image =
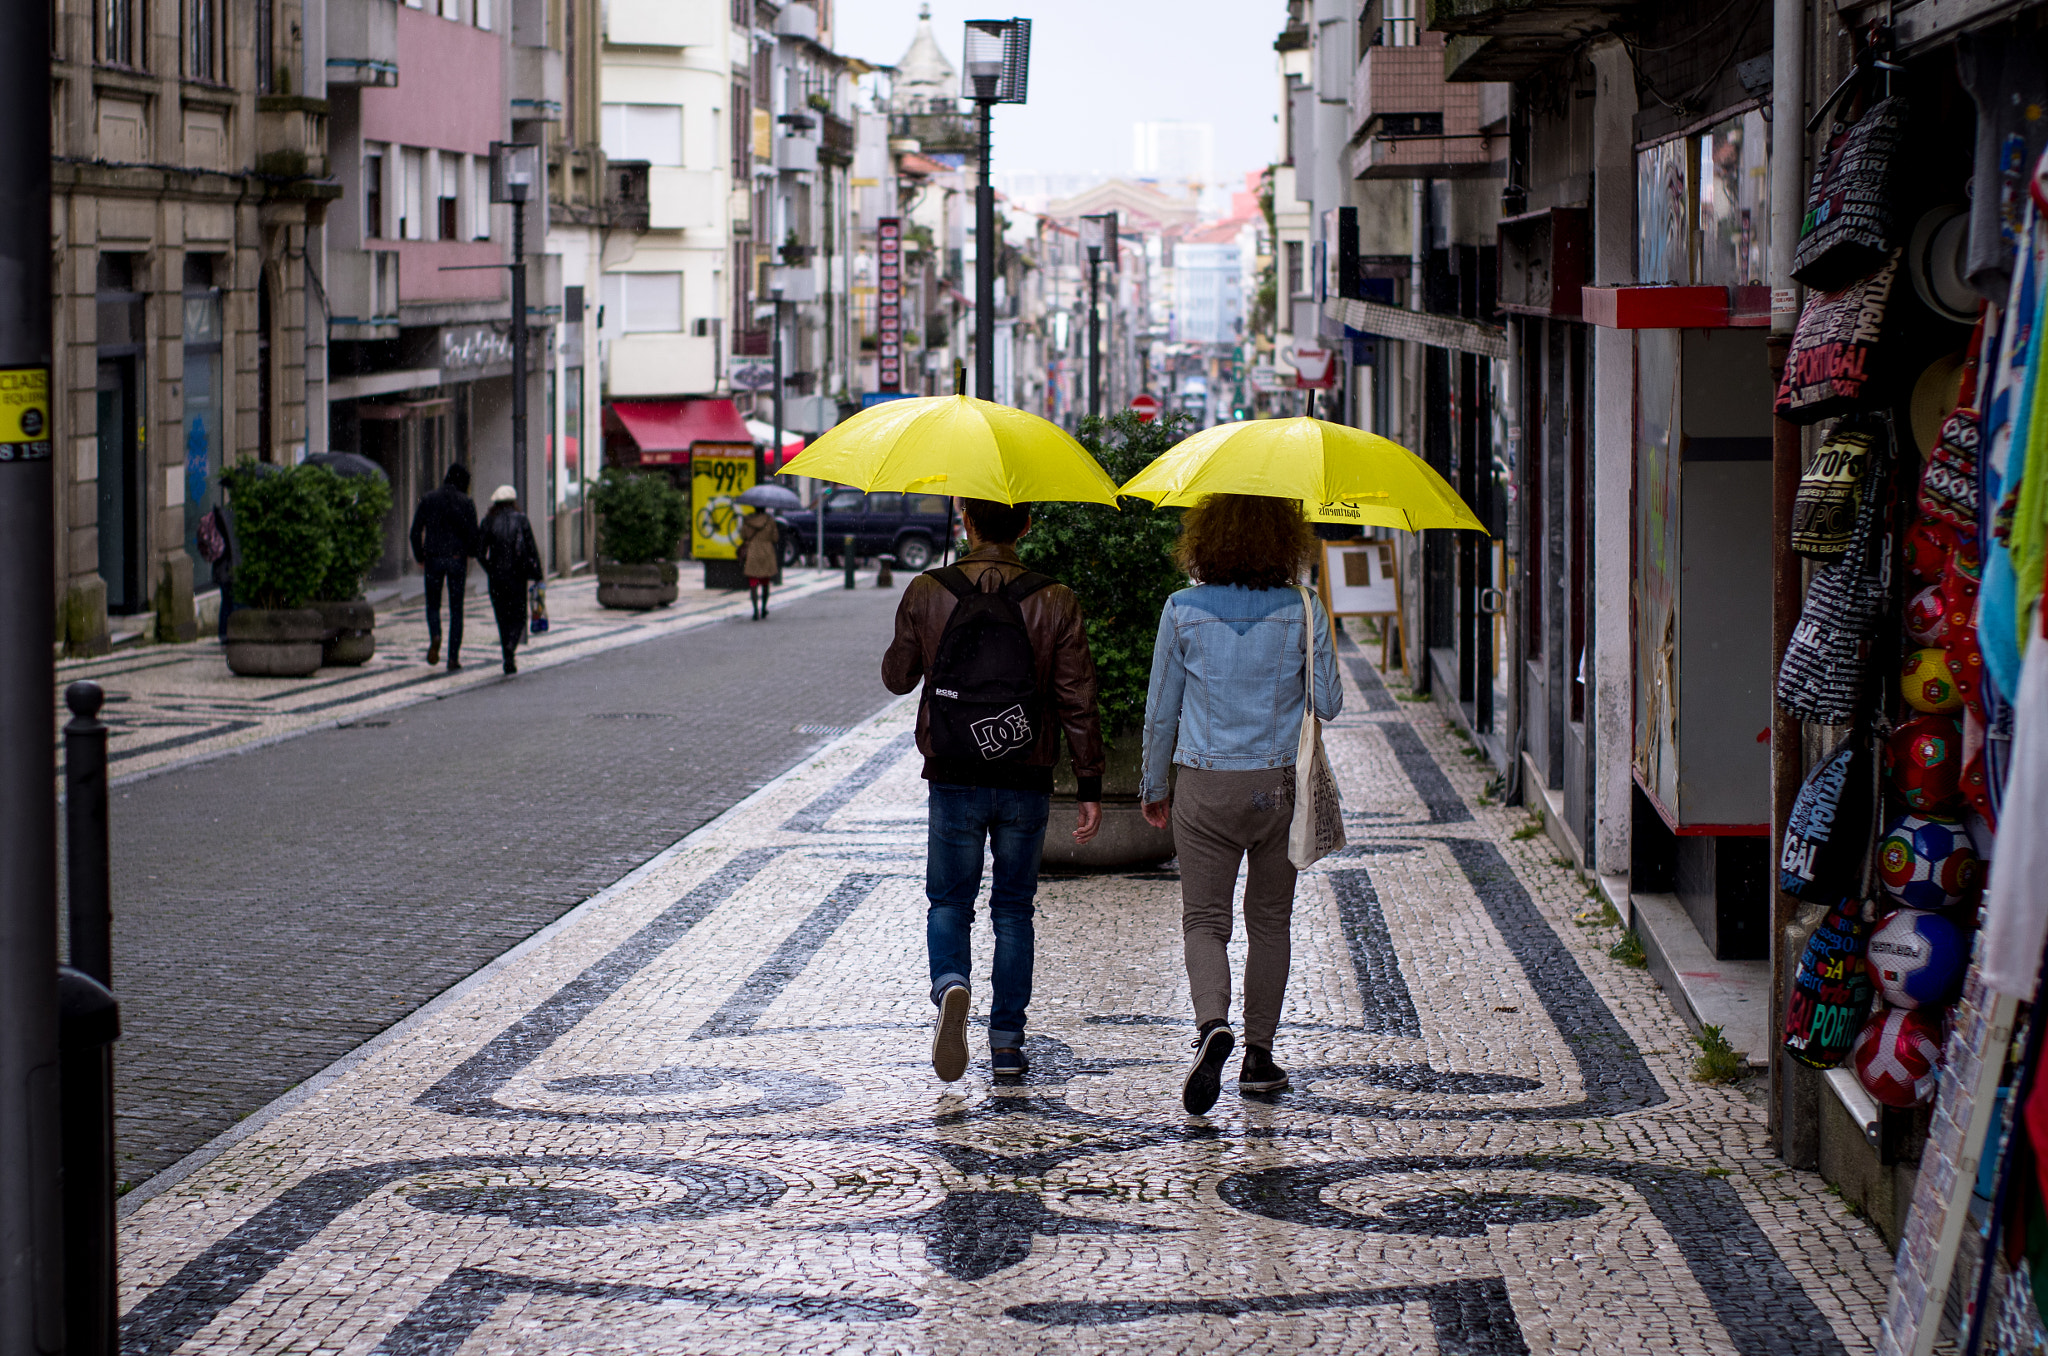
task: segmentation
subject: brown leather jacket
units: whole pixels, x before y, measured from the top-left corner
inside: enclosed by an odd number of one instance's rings
[[[1048,722],[1024,763],[993,784],[986,769],[938,763],[931,756],[927,707],[919,706],[916,743],[926,757],[924,775],[928,780],[1049,791],[1059,752],[1060,730],[1064,728],[1082,802],[1100,800],[1104,758],[1097,703],[1097,679],[1078,601],[1068,587],[1055,583],[1029,595],[1020,605],[1036,658],[1038,691],[1047,694],[1057,723]],[[921,574],[906,587],[897,612],[895,634],[881,665],[884,684],[894,693],[908,693],[919,685],[936,659],[940,639],[956,602],[951,592],[930,576]],[[998,569],[1011,579],[1026,571],[1011,545],[986,545],[959,558],[958,565],[977,583],[985,570]]]

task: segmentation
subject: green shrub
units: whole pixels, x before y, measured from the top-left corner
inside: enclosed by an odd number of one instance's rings
[[[1069,586],[1080,601],[1098,674],[1100,710],[1104,737],[1113,739],[1141,728],[1159,619],[1167,597],[1189,583],[1171,556],[1180,528],[1180,510],[1159,509],[1142,500],[1126,497],[1117,509],[1095,504],[1048,502],[1034,507],[1034,527],[1017,547],[1025,564]],[[1117,483],[1124,483],[1185,436],[1193,422],[1185,415],[1170,412],[1148,424],[1126,409],[1104,418],[1083,417],[1076,435]]]
[[[360,595],[365,577],[383,553],[385,518],[391,508],[392,497],[388,481],[382,476],[342,476],[325,467],[301,467],[326,499],[333,525],[333,551],[331,561],[312,597],[322,601],[349,601]]]
[[[239,554],[234,583],[237,603],[253,608],[288,609],[303,607],[315,597],[332,565],[335,552],[333,513],[321,477],[333,478],[325,468],[300,466],[281,473],[259,474],[249,462],[229,469],[222,478],[229,492]]]
[[[688,525],[689,498],[674,486],[665,474],[658,472],[634,472],[616,466],[605,468],[598,484],[589,491],[588,500],[600,520],[601,558],[620,564],[645,564],[669,558]]]

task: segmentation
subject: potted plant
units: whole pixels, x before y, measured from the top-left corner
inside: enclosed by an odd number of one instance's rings
[[[662,472],[638,473],[614,466],[605,468],[599,481],[589,492],[589,501],[599,518],[598,602],[605,607],[647,611],[674,601],[678,595],[678,572],[672,553],[688,524],[688,499]]]
[[[331,521],[333,549],[329,564],[316,589],[311,605],[323,615],[323,665],[354,666],[367,662],[375,653],[375,609],[362,595],[363,579],[382,554],[384,520],[393,502],[387,478],[375,467],[342,475],[326,466],[308,466],[309,482],[318,488],[327,501]]]
[[[228,617],[225,642],[227,663],[234,674],[253,676],[307,676],[320,668],[325,625],[321,612],[309,605],[331,565],[334,551],[332,511],[319,477],[332,475],[321,468],[300,466],[280,474],[263,474],[246,462],[223,475],[235,517],[240,555],[235,578],[237,596],[245,602]]]
[[[1076,786],[1068,759],[1060,764],[1042,859],[1046,866],[1070,869],[1122,869],[1162,861],[1175,853],[1171,831],[1154,829],[1144,821],[1139,805],[1143,718],[1159,618],[1166,598],[1189,582],[1171,557],[1179,531],[1179,513],[1126,497],[1118,510],[1104,505],[1052,502],[1035,506],[1033,528],[1017,545],[1025,564],[1066,584],[1079,599],[1098,676],[1098,701],[1106,747],[1102,829],[1094,841],[1082,847],[1072,843]],[[1171,412],[1148,424],[1128,410],[1104,418],[1083,417],[1076,434],[1115,482],[1124,483],[1186,435],[1192,420]]]

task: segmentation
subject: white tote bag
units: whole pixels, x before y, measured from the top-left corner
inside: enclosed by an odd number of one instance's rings
[[[1304,609],[1306,670],[1305,703],[1295,766],[1296,795],[1288,847],[1289,860],[1301,870],[1346,845],[1339,791],[1324,750],[1320,734],[1321,722],[1316,713],[1316,687],[1312,597],[1305,587],[1297,586]]]

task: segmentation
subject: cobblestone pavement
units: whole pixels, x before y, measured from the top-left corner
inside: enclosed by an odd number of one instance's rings
[[[99,682],[108,694],[101,718],[110,726],[110,774],[117,780],[248,748],[497,682],[502,677],[496,629],[479,571],[472,571],[467,590],[463,671],[426,666],[426,610],[419,596],[379,606],[376,628],[377,654],[362,667],[329,667],[307,678],[257,678],[230,674],[220,643],[210,638],[190,644],[155,645],[58,665],[55,712],[59,727],[68,717],[61,689],[82,678]],[[550,630],[528,638],[518,653],[521,671],[535,670],[748,614],[746,594],[701,588],[701,572],[687,562],[677,602],[652,612],[627,612],[599,607],[594,576],[549,582]],[[820,591],[842,588],[841,575],[798,569],[777,596],[777,607]]]
[[[367,708],[341,725],[117,785],[110,796],[117,987],[126,1033],[116,1051],[120,1177],[139,1182],[313,1074],[737,801],[890,700],[875,676],[897,594],[868,587],[778,603],[765,623],[717,617],[569,662],[534,665],[401,708]]]
[[[899,702],[649,862],[260,1118],[181,1180],[154,1183],[123,1225],[128,1352],[1001,1352],[1834,1353],[1868,1349],[1890,1269],[1880,1241],[1807,1175],[1768,1158],[1761,1111],[1744,1093],[1691,1082],[1687,1033],[1647,976],[1609,959],[1585,890],[1515,812],[1483,803],[1483,774],[1427,704],[1401,704],[1354,655],[1346,716],[1328,732],[1355,842],[1304,876],[1296,903],[1294,968],[1277,1051],[1295,1089],[1184,1116],[1177,1095],[1191,1033],[1172,871],[1046,880],[1040,895],[1031,1074],[1016,1086],[932,1078],[922,948],[923,789],[908,742],[912,705]]]

